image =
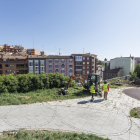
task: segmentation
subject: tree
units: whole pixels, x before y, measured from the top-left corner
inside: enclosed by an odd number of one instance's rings
[[[129,80],[131,81],[135,81],[137,77],[137,73],[135,72],[130,71],[130,73],[129,73],[131,76]]]
[[[100,60],[98,61],[98,65],[102,65],[105,66],[105,63]]]
[[[134,70],[135,73],[137,73],[137,77],[140,78],[140,63],[138,64],[137,64]]]

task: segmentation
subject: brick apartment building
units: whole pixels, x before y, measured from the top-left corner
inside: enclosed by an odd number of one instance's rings
[[[41,56],[37,55],[29,55],[28,58],[28,71],[29,73],[33,73],[34,72],[36,74],[43,74],[41,73],[46,72],[46,56],[43,56],[39,55]]]
[[[72,55],[68,56],[56,55],[50,55],[46,57],[46,73],[50,73],[51,72],[53,73],[58,72],[64,75],[65,76],[70,76],[74,75],[74,60]]]
[[[22,49],[20,48],[14,48],[13,46],[9,46],[6,44],[4,44],[3,51],[3,52],[7,52],[5,53],[10,52],[11,53],[22,52]]]
[[[72,54],[74,57],[74,75],[77,76],[82,75],[85,80],[87,80],[87,77],[89,73],[96,73],[97,67],[96,69],[97,65],[97,55],[92,54],[88,53],[86,54]]]
[[[27,49],[27,54],[32,55],[41,55],[41,51],[36,49]]]
[[[28,65],[27,56],[19,56],[5,55],[1,54],[0,57],[0,74],[4,74],[7,75],[13,73],[16,75],[21,74],[27,74],[28,72]]]

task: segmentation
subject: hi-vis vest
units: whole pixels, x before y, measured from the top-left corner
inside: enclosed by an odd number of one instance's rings
[[[95,89],[94,85],[91,85],[90,88],[90,93],[95,93]]]
[[[108,92],[108,85],[106,84],[103,85],[103,90],[106,92]]]

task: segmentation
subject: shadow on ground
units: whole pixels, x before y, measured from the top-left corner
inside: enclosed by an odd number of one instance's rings
[[[98,100],[90,101],[92,100],[86,101],[81,101],[76,104],[80,104],[93,103],[99,103],[105,100],[103,99],[96,99]]]

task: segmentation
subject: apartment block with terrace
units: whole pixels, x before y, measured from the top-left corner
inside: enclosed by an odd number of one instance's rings
[[[92,54],[88,53],[86,54],[72,54],[74,57],[74,75],[78,76],[81,75],[82,75],[82,77],[86,80],[87,80],[88,74],[91,73],[96,73],[97,67],[97,55]]]
[[[21,55],[22,54],[16,55],[18,54],[14,55],[15,54],[11,55],[10,53],[6,54],[2,53],[0,55],[0,72],[1,76],[3,74],[7,75],[13,73],[16,75],[21,74],[27,74],[28,72],[28,65],[27,56]]]

